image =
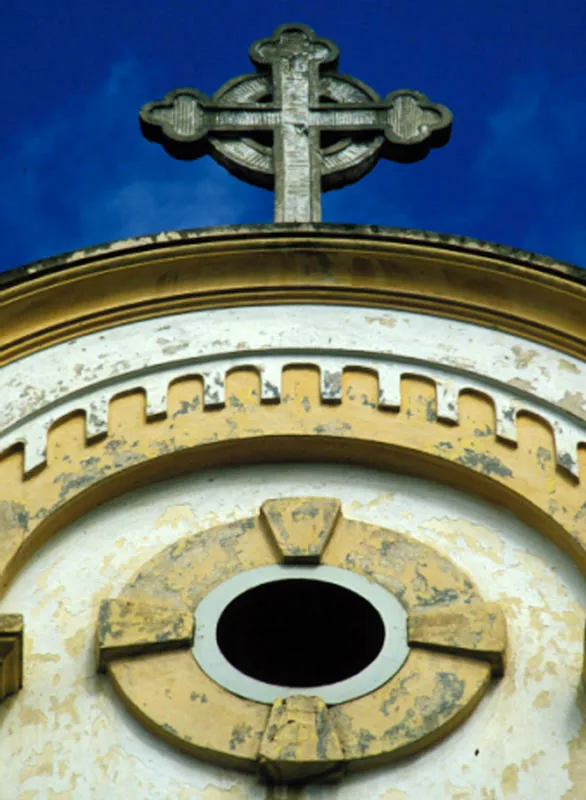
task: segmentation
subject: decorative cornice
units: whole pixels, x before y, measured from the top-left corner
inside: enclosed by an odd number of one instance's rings
[[[458,424],[439,421],[434,387],[424,380],[408,377],[401,382],[401,409],[380,409],[376,376],[351,369],[342,376],[341,402],[334,404],[321,402],[318,371],[305,366],[284,371],[281,403],[260,403],[260,377],[252,370],[235,370],[228,375],[224,408],[204,408],[202,381],[193,378],[173,384],[169,392],[167,416],[146,422],[144,397],[141,392],[115,398],[109,406],[109,434],[88,445],[83,416],[73,415],[50,431],[46,466],[24,479],[22,451],[14,450],[0,461],[0,475],[7,499],[0,506],[4,532],[0,540],[0,574],[3,588],[36,548],[61,527],[99,503],[144,484],[205,466],[263,461],[304,460],[342,460],[426,476],[486,496],[511,508],[516,514],[568,551],[582,570],[586,573],[586,542],[583,523],[586,494],[584,486],[555,465],[555,446],[550,428],[533,415],[518,418],[518,445],[514,447],[495,436],[495,413],[489,398],[472,392],[460,396]],[[586,468],[586,450],[577,452],[580,469]]]
[[[0,289],[56,272],[68,269],[114,253],[130,254],[169,247],[173,248],[179,243],[189,244],[213,242],[227,242],[237,239],[248,240],[273,235],[304,239],[310,236],[337,237],[341,240],[357,238],[420,244],[447,250],[475,253],[532,267],[538,271],[550,272],[580,283],[586,283],[586,272],[580,267],[522,249],[454,234],[447,234],[430,231],[369,225],[318,223],[272,224],[237,225],[169,231],[112,241],[68,252],[29,263],[0,274]]]
[[[21,269],[3,277],[4,288],[0,310],[0,357],[2,364],[60,341],[122,323],[193,309],[255,304],[314,302],[410,309],[506,330],[581,357],[586,356],[586,283],[582,270],[525,253],[454,237],[385,229],[318,225],[275,225],[163,234],[82,251]]]
[[[48,412],[30,415],[11,426],[8,434],[0,437],[0,456],[15,446],[23,446],[25,476],[43,467],[46,460],[48,436],[52,428],[56,427],[73,414],[84,415],[86,441],[90,441],[107,434],[109,406],[118,396],[131,392],[144,394],[147,420],[168,414],[168,397],[173,385],[188,378],[199,378],[203,386],[202,404],[205,411],[224,408],[226,404],[228,377],[235,370],[251,370],[259,376],[261,403],[281,403],[283,374],[286,370],[301,367],[312,367],[319,375],[321,403],[337,405],[342,401],[343,373],[359,370],[367,371],[377,382],[377,406],[382,410],[399,410],[401,403],[401,380],[414,377],[433,386],[435,394],[435,413],[441,422],[459,424],[461,398],[471,392],[483,395],[491,401],[495,415],[494,435],[500,440],[515,447],[518,440],[518,418],[531,415],[550,429],[554,442],[554,455],[557,466],[577,480],[585,479],[579,472],[578,450],[586,445],[586,431],[583,418],[562,409],[552,408],[551,404],[513,390],[509,386],[428,366],[361,357],[347,359],[326,354],[317,360],[312,356],[293,360],[281,357],[241,357],[229,366],[221,359],[202,364],[186,365],[130,378],[120,383],[112,379],[107,386],[89,387],[87,393],[73,391],[59,403],[48,403]]]

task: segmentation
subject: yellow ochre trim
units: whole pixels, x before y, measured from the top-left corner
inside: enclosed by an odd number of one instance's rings
[[[566,550],[586,574],[586,488],[556,466],[552,431],[541,419],[525,415],[518,418],[518,446],[512,446],[496,439],[494,407],[486,396],[474,393],[461,394],[458,425],[437,422],[435,387],[421,378],[402,378],[400,411],[379,409],[377,376],[356,369],[343,374],[343,399],[339,405],[323,404],[320,399],[318,369],[295,367],[284,370],[281,403],[260,403],[260,376],[252,369],[236,369],[227,376],[225,408],[203,411],[202,381],[193,377],[170,385],[167,417],[146,422],[144,393],[136,392],[111,400],[108,436],[88,445],[83,414],[69,416],[49,431],[47,464],[25,479],[22,452],[14,449],[0,461],[0,476],[4,499],[0,503],[0,582],[1,592],[35,549],[65,525],[100,503],[138,487],[195,469],[235,463],[299,461],[347,461],[432,478],[501,503]],[[585,450],[578,450],[579,470],[586,468]]]
[[[196,309],[279,303],[328,303],[404,309],[467,321],[520,335],[579,357],[586,357],[586,286],[572,267],[548,267],[527,258],[516,258],[502,249],[471,242],[459,246],[432,241],[432,234],[387,235],[317,226],[311,231],[293,230],[286,226],[259,226],[254,236],[255,228],[224,232],[223,236],[168,235],[166,240],[139,247],[135,243],[117,243],[63,258],[60,263],[28,267],[2,288],[0,307],[0,365],[46,347],[84,334],[124,323]]]

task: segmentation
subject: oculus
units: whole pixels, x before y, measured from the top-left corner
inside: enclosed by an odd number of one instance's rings
[[[468,575],[438,551],[396,531],[344,518],[337,498],[297,497],[266,500],[257,515],[182,538],[147,561],[118,597],[102,602],[97,629],[98,669],[107,673],[130,711],[159,737],[193,755],[225,766],[260,772],[276,782],[305,781],[378,765],[416,752],[449,733],[473,711],[493,677],[503,674],[507,632],[500,606],[485,602]]]
[[[326,566],[268,566],[244,572],[219,585],[203,599],[196,610],[194,656],[205,672],[223,686],[241,696],[261,702],[273,703],[277,698],[305,693],[319,696],[327,703],[339,703],[370,692],[391,678],[408,656],[406,613],[399,601],[382,587],[353,572]]]

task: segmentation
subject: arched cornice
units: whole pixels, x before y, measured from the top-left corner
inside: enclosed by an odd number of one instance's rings
[[[120,323],[194,309],[256,304],[317,302],[407,309],[463,320],[517,334],[579,357],[586,356],[586,281],[582,270],[531,254],[457,237],[402,230],[330,225],[264,225],[171,233],[114,243],[62,256],[15,270],[0,277],[0,363],[5,363],[47,346]]]

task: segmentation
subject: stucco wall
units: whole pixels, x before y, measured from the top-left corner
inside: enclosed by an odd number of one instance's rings
[[[583,579],[567,556],[502,509],[430,482],[356,467],[299,464],[246,467],[203,472],[134,492],[99,508],[74,523],[43,547],[17,578],[0,605],[0,610],[26,614],[25,689],[0,707],[0,757],[3,763],[2,798],[127,798],[263,798],[267,792],[254,778],[215,768],[178,753],[146,732],[124,709],[104,676],[96,676],[94,656],[95,623],[99,601],[117,593],[145,559],[167,544],[194,531],[255,513],[267,496],[328,495],[342,498],[344,515],[406,532],[441,550],[472,575],[486,599],[502,602],[509,626],[510,652],[506,676],[495,682],[471,718],[445,741],[412,759],[347,779],[338,785],[306,789],[306,798],[432,798],[579,797],[583,786],[578,748],[583,747],[584,722],[577,703],[585,610]]]
[[[497,506],[429,481],[347,465],[284,464],[200,472],[134,492],[102,506],[68,526],[33,555],[0,602],[0,611],[25,614],[25,689],[0,705],[0,799],[89,798],[262,798],[268,791],[253,778],[215,768],[178,753],[145,731],[120,704],[106,677],[96,675],[94,652],[95,621],[100,600],[116,595],[144,560],[177,538],[219,523],[254,514],[266,498],[293,495],[339,496],[345,516],[397,529],[434,546],[470,573],[486,600],[501,602],[510,628],[506,677],[494,683],[472,718],[440,744],[414,758],[331,785],[304,789],[306,798],[459,798],[556,797],[581,800],[586,779],[586,705],[580,683],[585,612],[584,580],[571,560],[542,536]],[[234,366],[257,366],[265,401],[279,398],[281,369],[288,364],[314,364],[321,368],[321,399],[338,400],[344,367],[363,367],[379,375],[381,405],[394,406],[399,402],[401,374],[431,379],[437,390],[438,415],[457,422],[459,393],[469,387],[493,399],[500,438],[515,442],[517,412],[526,410],[548,422],[555,437],[557,463],[574,481],[578,475],[577,444],[585,440],[584,364],[570,356],[510,334],[413,312],[350,307],[300,305],[201,311],[133,323],[59,344],[9,364],[0,371],[2,449],[24,441],[26,469],[42,468],[48,431],[53,423],[79,408],[86,411],[89,434],[106,431],[110,398],[129,390],[146,388],[149,413],[165,412],[168,387],[177,377],[204,375],[204,402],[211,408],[222,402],[225,376]]]

